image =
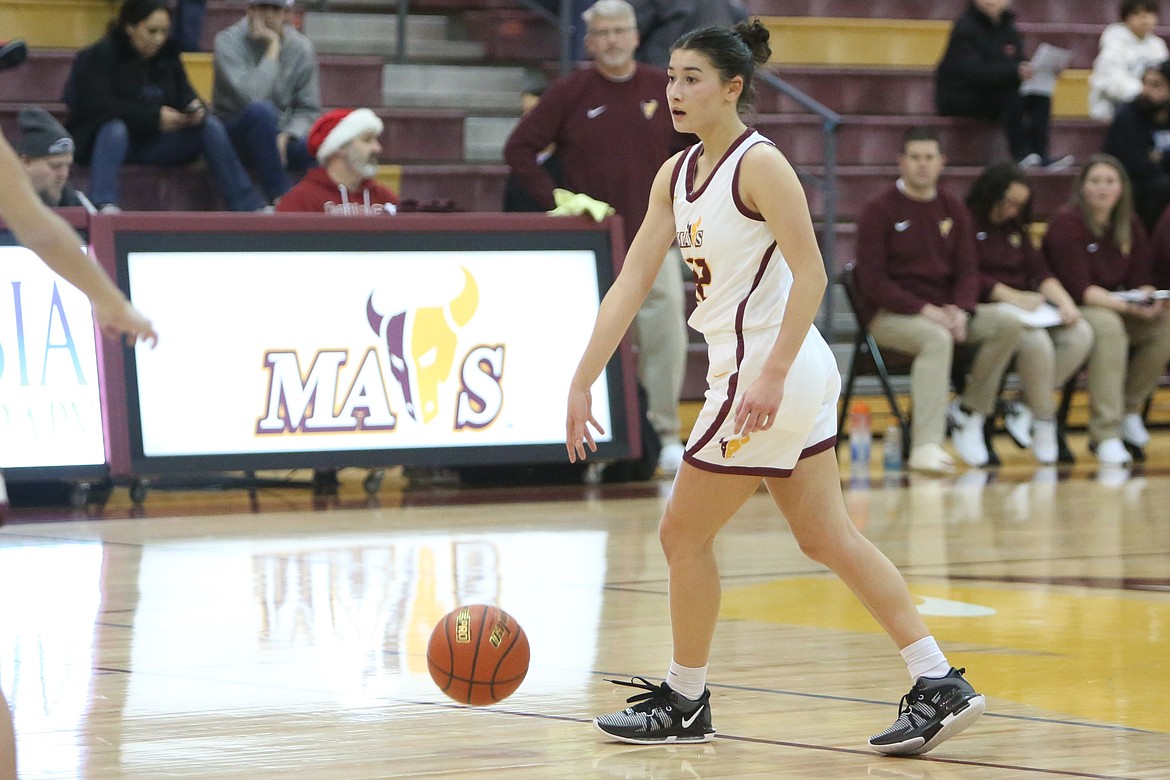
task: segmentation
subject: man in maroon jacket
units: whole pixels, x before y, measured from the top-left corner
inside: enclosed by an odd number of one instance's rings
[[[321,116],[310,129],[307,144],[309,152],[317,158],[320,166],[309,171],[301,181],[280,198],[276,206],[276,212],[320,212],[339,215],[359,215],[396,214],[398,198],[389,188],[374,179],[378,166],[378,156],[382,150],[378,138],[383,129],[383,122],[368,108],[354,109],[336,109]]]
[[[554,143],[564,189],[605,202],[622,218],[626,245],[630,244],[646,213],[651,185],[660,166],[690,140],[674,130],[666,100],[666,71],[636,62],[633,56],[639,44],[635,11],[625,0],[598,0],[583,15],[586,26],[586,49],[594,61],[592,67],[574,72],[550,85],[535,108],[520,120],[505,146],[504,156],[516,180],[537,205],[546,210],[555,208],[553,178],[538,162],[539,153]],[[684,317],[681,257],[672,249],[635,321],[635,337],[639,346],[638,377],[648,396],[648,417],[663,443],[660,465],[668,473],[676,472],[682,457],[678,404],[685,367],[687,334]]]
[[[899,159],[900,179],[865,205],[859,221],[856,275],[862,301],[860,315],[879,345],[914,356],[911,373],[913,408],[912,446],[909,464],[911,469],[940,473],[953,472],[955,463],[941,446],[948,414],[953,427],[952,441],[962,460],[973,467],[987,464],[989,457],[982,431],[986,416],[992,413],[1003,377],[1022,333],[1021,320],[997,307],[978,304],[979,280],[972,221],[962,201],[937,187],[945,161],[937,135],[928,128],[913,128],[906,133]],[[946,406],[955,343],[979,344],[962,396]]]

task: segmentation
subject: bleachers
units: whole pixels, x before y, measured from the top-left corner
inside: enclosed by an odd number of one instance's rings
[[[326,107],[363,105],[373,108],[386,122],[384,176],[392,177],[404,199],[453,199],[460,210],[498,210],[507,173],[500,161],[501,146],[517,115],[519,91],[538,75],[554,75],[559,35],[551,23],[512,0],[411,0],[406,63],[396,62],[396,0],[333,0],[308,4],[298,13],[303,29],[318,41],[323,99]],[[969,0],[745,0],[748,12],[765,17],[775,35],[773,67],[781,77],[846,117],[838,135],[839,221],[833,228],[838,266],[853,258],[856,238],[855,220],[862,203],[894,180],[901,132],[912,123],[939,127],[949,159],[943,185],[962,194],[1002,140],[999,128],[987,123],[933,116],[933,70],[952,22]],[[0,24],[7,35],[23,34],[35,47],[19,78],[0,78],[0,126],[12,133],[19,105],[34,101],[63,116],[60,94],[75,49],[99,37],[115,5],[109,0],[0,0]],[[1086,118],[1087,70],[1101,29],[1116,18],[1115,3],[1032,0],[1015,6],[1029,49],[1042,40],[1074,49],[1073,68],[1062,77],[1054,102],[1052,152],[1084,157],[1098,149],[1105,129]],[[126,174],[126,206],[133,208],[212,208],[216,202],[206,172],[198,166],[180,171],[131,166]],[[823,163],[819,121],[788,100],[762,87],[753,121],[803,170],[815,175]],[[1036,211],[1042,218],[1068,199],[1076,172],[1034,174]],[[203,42],[208,50],[216,32],[240,19],[243,5],[235,0],[209,0]],[[187,57],[193,83],[206,95],[211,77],[209,54]],[[688,365],[687,398],[697,398],[703,386],[702,348],[693,344],[694,359]],[[814,220],[824,212],[820,192],[808,187]]]

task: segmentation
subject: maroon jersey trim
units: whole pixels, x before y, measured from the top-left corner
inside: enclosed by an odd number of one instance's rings
[[[754,131],[752,128],[747,128],[730,146],[712,169],[700,188],[696,192],[694,189],[697,164],[700,154],[693,154],[688,163],[686,175],[686,198],[688,202],[693,202],[701,196],[723,163]],[[703,144],[699,144],[700,149]]]

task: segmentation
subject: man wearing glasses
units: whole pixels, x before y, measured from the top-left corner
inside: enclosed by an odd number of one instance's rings
[[[666,100],[667,77],[664,69],[638,63],[633,56],[639,44],[634,8],[625,0],[599,0],[582,14],[586,27],[585,47],[594,65],[556,80],[545,92],[537,106],[519,122],[506,144],[504,157],[520,185],[540,208],[551,210],[557,205],[553,191],[557,186],[610,205],[623,220],[627,247],[644,218],[652,182],[662,163],[694,139],[675,132]],[[671,251],[635,322],[635,338],[639,348],[638,377],[648,396],[648,417],[663,445],[658,464],[667,475],[676,472],[682,457],[678,405],[685,365],[687,338],[683,304],[682,264],[676,249]],[[552,143],[562,171],[560,182],[554,182],[547,170],[538,163],[538,156]]]

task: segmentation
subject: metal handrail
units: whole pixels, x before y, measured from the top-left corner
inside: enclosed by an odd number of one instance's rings
[[[774,73],[766,70],[756,72],[756,79],[795,101],[806,110],[820,117],[822,124],[822,132],[824,168],[822,177],[798,171],[801,178],[812,182],[822,192],[824,204],[822,219],[822,255],[827,277],[830,281],[826,288],[820,314],[820,328],[825,338],[831,341],[836,336],[833,321],[834,287],[833,281],[836,277],[836,226],[838,202],[837,153],[837,132],[844,123],[843,117],[790,84]]]

